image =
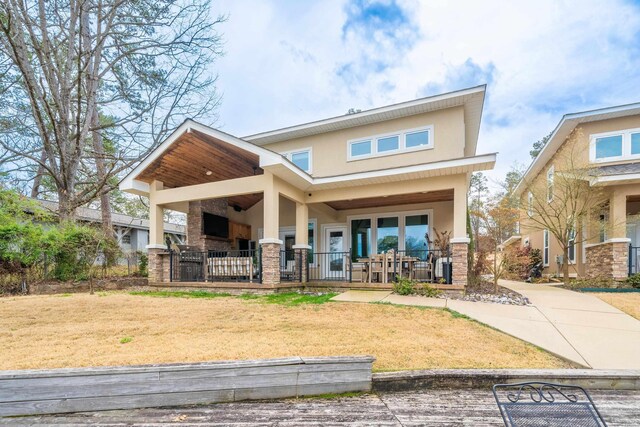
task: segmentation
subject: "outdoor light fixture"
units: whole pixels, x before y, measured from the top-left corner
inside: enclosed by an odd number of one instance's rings
[[[204,173],[208,176],[211,176],[212,175],[212,171],[211,170],[208,170]]]

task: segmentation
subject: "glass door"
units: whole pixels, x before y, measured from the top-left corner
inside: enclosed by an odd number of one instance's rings
[[[322,257],[326,258],[320,261],[324,264],[324,273],[325,279],[343,280],[346,276],[345,254],[347,250],[346,245],[346,237],[347,231],[346,227],[327,227],[325,230],[324,243],[325,253]]]

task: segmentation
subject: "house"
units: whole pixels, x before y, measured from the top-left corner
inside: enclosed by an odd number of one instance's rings
[[[536,182],[546,182],[546,186],[553,186],[554,177],[559,173],[559,154],[571,140],[577,149],[571,150],[577,164],[581,164],[588,171],[587,188],[602,194],[602,201],[594,206],[591,214],[596,221],[589,221],[577,227],[573,233],[579,233],[568,253],[570,272],[575,276],[600,277],[604,276],[616,279],[626,278],[629,273],[638,273],[638,247],[640,243],[640,149],[640,103],[636,103],[565,115],[556,127],[546,145],[529,167],[515,191],[523,208],[520,220],[520,235],[511,237],[505,244],[518,244],[540,249],[543,256],[544,271],[548,274],[560,273],[564,261],[560,245],[548,230],[528,226],[532,213],[525,207],[532,203],[531,186]]]
[[[123,191],[150,197],[150,282],[191,281],[195,282],[232,280],[258,282],[265,286],[275,286],[284,281],[387,282],[395,274],[404,272],[422,280],[437,280],[459,288],[466,284],[468,239],[466,228],[467,192],[470,173],[494,168],[496,154],[477,155],[476,150],[486,87],[481,86],[247,136],[239,138],[188,119],[125,177],[120,186]],[[165,208],[187,213],[187,252],[169,254],[163,240],[161,219]],[[436,231],[451,233],[449,246],[441,250],[434,244]],[[395,253],[396,260],[388,264],[379,254]]]
[[[149,220],[137,218],[128,215],[117,213],[112,213],[112,222],[115,236],[122,251],[126,254],[140,251],[147,252],[146,246],[149,244]],[[177,243],[183,243],[186,238],[186,228],[184,225],[165,222],[163,226],[164,233],[173,241]],[[76,219],[81,222],[100,223],[102,219],[100,209],[96,209],[88,207],[80,207],[76,209]],[[58,202],[39,199],[33,199],[47,210],[53,212],[57,212],[58,208]]]

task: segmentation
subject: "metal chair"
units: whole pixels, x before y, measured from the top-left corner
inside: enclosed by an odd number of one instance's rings
[[[535,427],[539,426],[552,427],[606,427],[606,424],[588,393],[582,387],[571,385],[566,385],[538,382],[526,382],[511,384],[498,384],[493,386],[493,393],[506,427],[528,426]]]

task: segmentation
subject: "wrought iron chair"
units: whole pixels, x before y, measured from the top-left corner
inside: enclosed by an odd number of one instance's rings
[[[577,386],[535,382],[526,382],[511,384],[498,384],[493,386],[493,393],[505,424],[509,427],[523,426],[574,427],[606,427],[606,424],[588,393],[581,387]]]

